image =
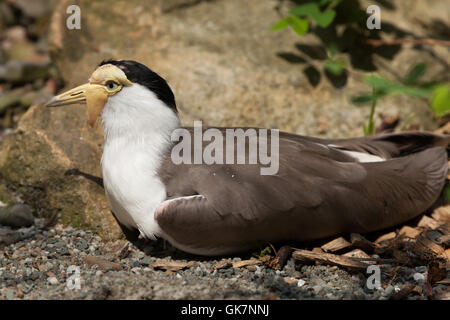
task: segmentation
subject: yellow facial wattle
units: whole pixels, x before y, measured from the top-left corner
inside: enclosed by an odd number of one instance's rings
[[[87,105],[88,118],[88,122],[91,127],[93,127],[105,105],[109,97],[117,93],[125,86],[131,86],[133,83],[129,81],[124,72],[119,68],[110,64],[105,64],[98,68],[91,76],[88,83],[82,85],[54,97],[45,104],[49,107],[54,107],[80,103]]]

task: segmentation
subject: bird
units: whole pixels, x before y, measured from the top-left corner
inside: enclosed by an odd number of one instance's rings
[[[103,182],[107,199],[112,212],[120,224],[148,239],[163,238],[182,251],[197,255],[210,256],[227,255],[247,251],[262,243],[279,243],[285,241],[309,241],[352,233],[364,234],[395,226],[417,217],[434,204],[445,186],[448,167],[448,153],[449,135],[417,131],[400,132],[345,139],[326,139],[299,135],[282,131],[278,133],[278,171],[274,174],[261,174],[261,164],[234,163],[210,163],[174,162],[172,155],[178,143],[172,139],[173,131],[182,129],[195,135],[195,127],[182,127],[173,92],[165,80],[146,66],[134,60],[110,60],[100,62],[87,83],[55,96],[46,103],[49,108],[75,104],[86,104],[88,123],[92,128],[100,118],[105,140],[101,161]],[[204,127],[202,133],[211,128],[224,135],[231,128],[219,127]],[[204,151],[208,144],[204,142],[187,152]],[[245,153],[248,157],[250,139],[246,139]]]

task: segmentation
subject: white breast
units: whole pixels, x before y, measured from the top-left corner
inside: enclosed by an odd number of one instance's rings
[[[153,238],[162,232],[154,219],[154,214],[158,205],[166,199],[166,188],[158,176],[158,172],[163,154],[171,143],[170,138],[172,131],[179,126],[179,120],[176,114],[161,101],[148,89],[138,84],[134,84],[129,87],[124,87],[120,92],[109,98],[102,112],[102,122],[105,134],[105,145],[102,158],[102,170],[105,190],[111,209],[121,223],[130,228],[137,228],[146,238]]]
[[[119,145],[116,147],[105,147],[102,159],[102,167],[105,190],[111,209],[114,213],[119,221],[128,227],[139,229],[142,234],[149,238],[154,238],[154,236],[159,234],[159,228],[154,219],[154,213],[157,206],[166,199],[166,190],[164,185],[158,177],[156,173],[158,164],[151,157],[131,146]]]

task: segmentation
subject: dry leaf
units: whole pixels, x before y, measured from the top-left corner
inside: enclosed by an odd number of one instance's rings
[[[291,255],[293,248],[289,246],[282,246],[277,252],[275,257],[269,259],[269,260],[265,262],[263,261],[264,264],[273,269],[277,270],[281,270],[286,264]]]
[[[177,261],[161,259],[150,265],[148,266],[151,268],[156,270],[160,270],[171,271],[173,272],[182,270],[191,266],[194,264],[194,261],[186,262]]]
[[[320,247],[325,251],[328,252],[335,252],[348,247],[352,245],[346,240],[342,237],[339,237],[327,243]]]
[[[340,266],[355,269],[367,269],[368,264],[354,260],[354,259],[329,253],[319,253],[306,250],[300,250],[298,249],[293,252],[294,259],[302,261],[311,261],[318,262]]]
[[[116,263],[100,258],[92,256],[85,256],[84,261],[88,266],[97,265],[100,269],[105,270],[112,270],[119,271],[123,269],[122,266]]]
[[[373,252],[375,245],[370,241],[361,235],[356,233],[352,233],[350,236],[352,247],[360,249],[366,252]]]
[[[443,292],[434,296],[434,299],[439,300],[450,300],[450,292],[448,291],[444,292]]]
[[[433,218],[438,221],[444,223],[450,223],[450,205],[445,205],[447,206],[438,207],[440,208],[435,209],[431,215],[432,217]]]
[[[393,257],[401,263],[404,264],[408,264],[410,260],[410,259],[407,253],[403,251],[396,249],[394,249],[393,252]]]
[[[416,229],[409,226],[404,226],[400,229],[399,234],[399,235],[403,235],[408,238],[412,238],[413,239],[420,234],[420,231]]]
[[[125,259],[130,253],[129,247],[129,243],[125,243],[121,249],[120,250],[118,254],[118,258],[121,259]]]
[[[392,240],[396,237],[396,233],[394,232],[390,232],[381,236],[375,240],[375,243],[380,244],[387,241]]]
[[[298,283],[298,279],[297,279],[293,277],[285,277],[283,278],[285,282],[289,284]]]
[[[414,284],[406,283],[408,284],[404,284],[399,291],[393,294],[391,298],[393,300],[402,300],[404,299],[414,290],[415,286]]]
[[[450,278],[446,278],[444,279],[436,282],[436,284],[450,285]]]
[[[244,260],[236,262],[235,261],[232,265],[233,268],[239,268],[247,266],[261,264],[261,261],[257,259],[251,259],[249,260]]]
[[[370,256],[368,255],[363,251],[359,249],[355,249],[351,251],[344,254],[343,255],[343,256],[353,258],[370,258]]]
[[[442,262],[441,262],[434,260],[435,261],[431,261],[428,265],[428,274],[427,279],[432,286],[433,284],[446,278],[447,274],[446,265]]]
[[[432,260],[436,258],[445,258],[445,250],[439,245],[433,242],[424,236],[422,235],[421,235],[416,238],[416,241],[413,246],[414,253],[418,255],[421,259],[428,261]]]
[[[220,261],[213,266],[212,268],[217,270],[222,269],[230,268],[232,265],[232,263],[227,260],[222,260]]]
[[[433,230],[439,227],[440,224],[436,220],[425,215],[424,215],[419,222],[417,226],[420,227]]]

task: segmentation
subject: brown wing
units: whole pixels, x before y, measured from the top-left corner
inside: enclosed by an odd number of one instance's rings
[[[352,158],[332,148],[324,147],[319,140],[284,134],[280,136],[280,162],[278,175],[269,176],[260,175],[260,165],[174,165],[168,157],[161,172],[170,198],[200,194],[205,197],[172,202],[157,219],[159,225],[170,238],[196,252],[213,252],[217,254],[243,250],[259,241],[310,240],[348,232],[368,232],[388,227],[408,220],[421,213],[435,201],[444,184],[447,167],[447,156],[444,148],[434,148],[404,157],[376,163],[358,163]]]

